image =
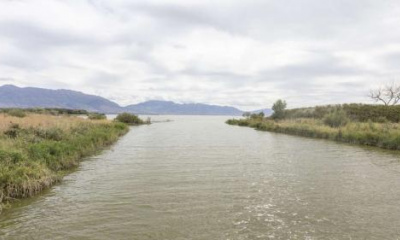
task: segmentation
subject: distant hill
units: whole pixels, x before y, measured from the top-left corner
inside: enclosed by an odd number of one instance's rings
[[[51,90],[47,89],[30,87],[22,88],[11,85],[5,85],[0,87],[0,108],[9,108],[13,107],[18,108],[27,108],[42,107],[57,108],[80,109],[91,111],[109,113],[114,113],[122,111],[121,107],[117,104],[104,98],[98,96],[85,94],[80,92],[68,90]]]
[[[251,113],[258,113],[263,112],[265,116],[269,116],[272,115],[273,111],[272,109],[258,109],[260,110],[251,111]]]
[[[132,105],[121,107],[116,103],[102,97],[86,94],[80,92],[69,90],[53,90],[40,88],[28,87],[23,88],[12,85],[5,85],[0,87],[0,108],[33,108],[37,107],[56,108],[81,109],[89,111],[108,113],[119,113],[124,111],[139,114],[151,114],[202,115],[240,115],[244,112],[234,107],[203,104],[180,104],[168,101],[158,101],[154,100]]]
[[[202,104],[180,104],[169,101],[161,101],[154,100],[132,105],[126,106],[125,109],[130,112],[141,114],[160,114],[183,115],[240,115],[244,112],[234,107],[225,106],[221,106]]]

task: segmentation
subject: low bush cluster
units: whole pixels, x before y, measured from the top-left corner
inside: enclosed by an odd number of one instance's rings
[[[347,116],[346,112],[343,110],[338,110],[333,112],[332,112],[325,115],[323,119],[324,124],[325,124],[328,126],[333,127],[335,128],[344,126],[349,122],[349,118]]]
[[[150,123],[144,121],[137,116],[133,114],[127,113],[121,113],[120,115],[119,113],[115,119],[115,121],[124,123],[130,125],[138,125]]]

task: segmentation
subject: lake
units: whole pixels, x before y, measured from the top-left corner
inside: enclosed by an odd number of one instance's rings
[[[117,143],[96,156],[86,159],[77,170],[65,177],[64,181],[34,198],[20,201],[0,215],[0,239],[204,239],[400,239],[400,157],[399,153],[326,141],[258,131],[248,128],[225,125],[227,117],[207,116],[153,116],[152,120],[161,121],[148,126],[135,127]]]

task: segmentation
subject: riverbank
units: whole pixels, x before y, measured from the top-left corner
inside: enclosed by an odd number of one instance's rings
[[[89,156],[108,146],[117,141],[119,137],[127,133],[129,129],[127,125],[123,123],[106,120],[91,120],[73,116],[63,115],[57,116],[42,114],[33,114],[29,113],[25,116],[13,116],[6,114],[0,114],[0,205],[4,205],[15,199],[29,197],[34,195],[46,188],[61,180],[64,175],[69,171],[79,165],[82,158]]]
[[[265,131],[288,134],[307,137],[326,139],[353,144],[372,146],[392,150],[400,150],[400,123],[390,123],[392,122],[379,123],[370,121],[368,122],[347,122],[344,126],[336,127],[327,126],[322,119],[301,118],[295,119],[288,119],[276,121],[270,119],[262,118],[255,119],[247,118],[245,119],[230,119],[225,123],[232,125],[251,127],[258,130]]]

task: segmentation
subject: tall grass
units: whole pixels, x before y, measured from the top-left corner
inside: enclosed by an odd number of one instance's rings
[[[246,126],[254,128],[258,130],[275,132],[302,136],[309,137],[327,139],[354,144],[373,146],[393,150],[400,150],[400,124],[387,122],[385,123],[376,123],[371,121],[365,122],[347,122],[344,126],[334,127],[326,125],[322,119],[289,119],[276,122],[268,119],[229,119],[226,123],[231,125]]]
[[[286,119],[307,118],[313,118],[322,119],[328,114],[335,112],[344,111],[349,119],[353,121],[365,122],[369,121],[378,122],[383,122],[388,121],[398,123],[396,122],[400,122],[400,105],[388,106],[382,105],[378,105],[358,104],[352,103],[354,104],[344,104],[320,106],[306,108],[302,108],[292,109],[285,110],[284,114]]]
[[[104,120],[99,120],[93,121],[77,117],[65,116],[56,116],[33,114],[29,114],[23,118],[15,117],[4,114],[0,114],[0,204],[10,201],[17,198],[22,198],[31,196],[50,186],[61,179],[64,174],[69,170],[77,166],[82,158],[95,153],[104,147],[111,144],[128,131],[128,127],[126,124]]]

